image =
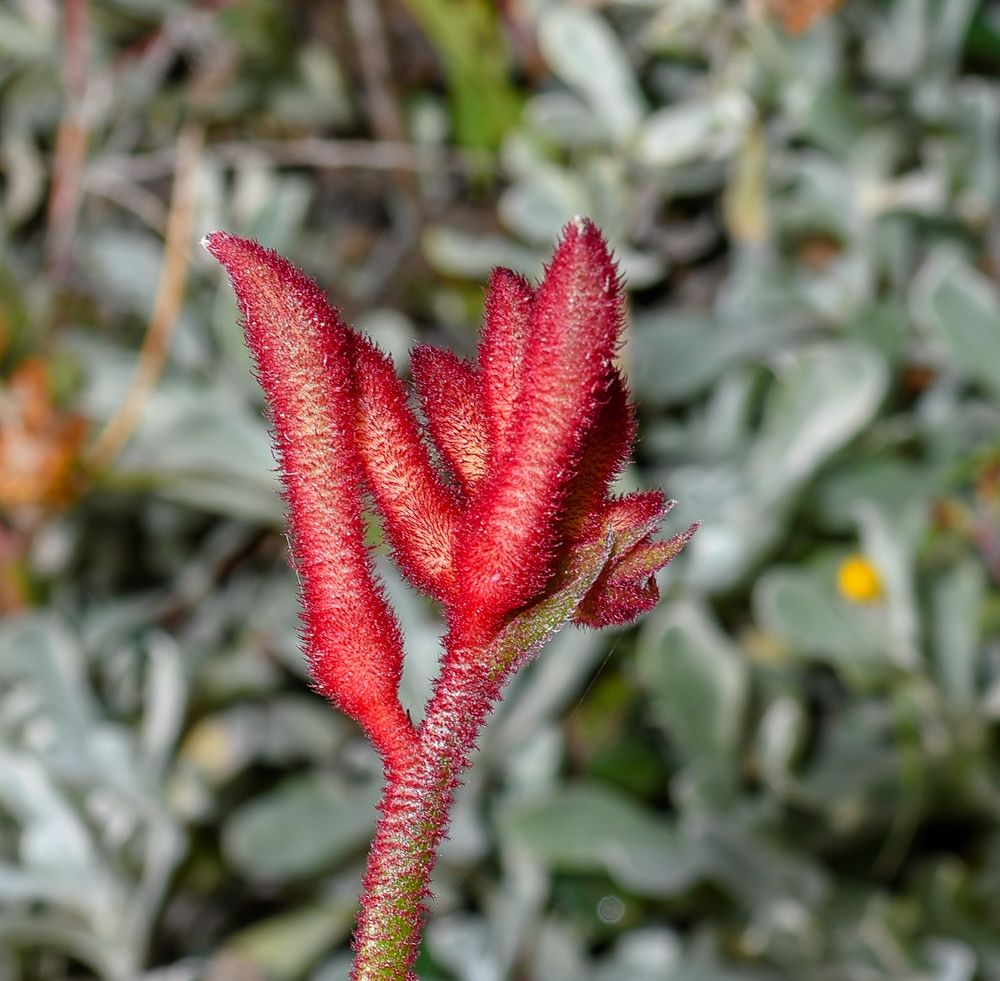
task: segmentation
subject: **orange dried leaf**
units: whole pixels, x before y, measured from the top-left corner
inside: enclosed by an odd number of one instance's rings
[[[76,415],[62,411],[52,401],[48,367],[42,359],[32,358],[25,361],[13,372],[0,396],[0,506],[7,508],[29,505],[59,505],[67,503],[74,496],[73,477],[77,456],[87,429],[85,420]]]

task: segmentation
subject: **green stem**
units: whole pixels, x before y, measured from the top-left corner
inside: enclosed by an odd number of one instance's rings
[[[420,730],[416,753],[407,764],[389,774],[380,807],[382,812],[370,853],[355,941],[354,981],[417,981],[411,969],[417,957],[429,883],[438,844],[448,825],[453,791],[499,688],[483,679],[484,658],[451,651]]]
[[[506,43],[500,18],[491,0],[405,0],[407,6],[437,51],[447,76],[457,140],[462,145],[471,149],[491,150],[497,147],[506,131],[517,122],[520,111],[520,100],[510,81]]]

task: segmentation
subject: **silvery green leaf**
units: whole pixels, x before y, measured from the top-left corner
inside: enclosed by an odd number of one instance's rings
[[[864,54],[869,70],[888,81],[898,83],[912,79],[925,61],[930,40],[930,4],[925,0],[895,0],[884,16],[881,11],[868,12],[869,28],[867,32]]]
[[[221,377],[211,384],[176,378],[162,381],[150,397],[134,433],[106,479],[110,482],[151,489],[166,497],[200,509],[258,523],[278,525],[285,519],[269,434],[263,416],[247,402],[245,390],[231,386]],[[70,348],[82,360],[87,381],[80,400],[82,412],[98,420],[109,419],[124,397],[136,366],[134,355],[78,334],[71,339]]]
[[[612,953],[596,975],[596,981],[672,981],[678,974],[683,956],[683,947],[677,933],[667,927],[651,926],[626,932],[617,941]]]
[[[885,596],[890,655],[899,667],[908,670],[915,670],[922,663],[921,642],[921,621],[917,598],[915,556],[917,544],[927,525],[927,502],[918,501],[905,510],[884,511],[871,502],[863,501],[858,504],[856,512],[863,551],[878,570]]]
[[[980,630],[981,608],[985,595],[986,584],[983,568],[979,562],[967,558],[959,562],[936,577],[932,587],[930,607],[932,618],[931,630],[934,671],[943,690],[949,697],[962,704],[970,704],[974,699],[978,687],[980,662]]]
[[[279,569],[254,586],[253,599],[247,619],[247,626],[279,663],[302,679],[309,678],[308,667],[301,643],[301,608],[297,581],[290,569]]]
[[[619,155],[609,151],[592,155],[583,169],[583,175],[592,206],[588,216],[600,227],[615,249],[616,256],[620,258],[621,249],[619,243],[629,237],[631,217],[630,212],[635,193],[630,184],[625,162]],[[657,256],[662,263],[662,256]]]
[[[931,254],[914,281],[910,305],[913,318],[943,346],[954,365],[970,377],[986,385],[995,396],[1000,395],[1000,299],[994,284],[951,249],[942,248]]]
[[[390,356],[399,371],[405,370],[411,348],[417,343],[419,335],[416,327],[410,317],[395,308],[380,307],[365,311],[354,319],[353,327],[358,331],[366,334],[384,351]]]
[[[774,220],[781,228],[790,232],[807,233],[825,232],[844,242],[850,242],[858,232],[857,200],[859,178],[835,161],[818,154],[805,154],[786,165],[795,173],[795,183],[789,193],[774,203]],[[861,159],[856,166],[862,170],[871,157],[877,156],[873,148],[866,145],[857,154]],[[864,184],[860,193],[864,193]]]
[[[279,176],[273,165],[265,156],[249,151],[241,159],[235,170],[235,183],[231,204],[233,219],[241,234],[258,240],[265,246],[284,254],[290,251],[301,229],[313,192],[311,183],[298,176]]]
[[[754,403],[755,388],[760,376],[755,367],[746,365],[732,368],[721,378],[712,391],[696,430],[703,451],[707,457],[718,459],[738,459],[744,446],[749,439]]]
[[[729,813],[705,812],[692,819],[685,831],[695,840],[713,877],[739,901],[760,928],[806,937],[816,932],[815,913],[830,891],[829,875],[812,856],[778,843],[760,827],[751,810]]]
[[[93,879],[77,876],[73,868],[60,870],[30,869],[14,864],[0,863],[0,906],[8,904],[43,903],[59,904],[71,908],[83,908],[96,905]]]
[[[755,109],[743,91],[733,90],[701,102],[682,103],[656,111],[645,120],[638,134],[635,151],[636,159],[645,166],[661,168],[679,167],[703,159],[711,160],[727,156],[737,149],[747,128],[754,121]]]
[[[231,779],[254,761],[261,761],[273,766],[287,766],[304,761],[328,763],[343,739],[342,718],[322,700],[301,694],[274,697],[264,704],[240,702],[222,711],[203,716],[189,732],[181,748],[180,763],[194,768],[212,784],[219,785]]]
[[[59,620],[50,615],[39,613],[10,618],[0,627],[0,670],[7,678],[24,684],[38,702],[23,737],[37,753],[46,757],[58,771],[78,776],[92,772],[93,761],[89,758],[87,750],[96,716],[96,706],[87,682],[80,652],[74,639]]]
[[[737,748],[748,692],[747,667],[740,652],[703,609],[690,603],[678,602],[661,608],[646,621],[641,634],[638,661],[639,676],[651,699],[655,717],[678,743],[688,758],[714,765],[728,760]]]
[[[36,144],[34,136],[27,127],[11,123],[3,127],[0,139],[4,157],[6,182],[0,212],[7,229],[14,230],[36,213],[45,193],[45,161]],[[0,37],[5,29],[0,14]]]
[[[582,937],[569,923],[550,919],[544,923],[539,931],[530,968],[531,981],[586,981],[589,974],[588,960]]]
[[[913,500],[927,497],[933,488],[932,475],[928,469],[907,460],[888,455],[856,461],[850,461],[821,478],[815,492],[815,498],[824,525],[833,531],[850,531],[856,526],[856,509],[858,501],[866,499],[874,502],[883,509],[908,506]]]
[[[220,266],[219,276],[211,311],[211,323],[214,337],[221,351],[221,361],[228,375],[233,378],[250,397],[259,397],[259,386],[254,378],[252,358],[245,341],[235,293]]]
[[[120,305],[142,317],[148,317],[152,310],[159,282],[163,259],[163,245],[153,235],[141,232],[129,232],[118,229],[103,231],[93,236],[85,252],[86,262],[103,295],[117,300]]]
[[[891,816],[899,801],[899,758],[893,732],[894,722],[891,711],[885,703],[870,699],[858,699],[849,704],[819,735],[818,744],[800,781],[804,793],[816,803],[829,811],[831,827],[840,834],[852,834],[875,817]]]
[[[970,204],[984,214],[990,213],[1000,200],[1000,107],[1000,93],[995,86],[968,79],[962,86],[966,128],[973,143],[973,152],[965,173],[966,190],[964,203],[967,209]]]
[[[166,633],[156,632],[148,636],[147,645],[149,660],[145,684],[143,720],[140,740],[143,752],[149,765],[159,774],[165,767],[183,723],[187,694],[187,684],[180,651],[175,640]]]
[[[876,283],[870,254],[859,249],[846,249],[829,264],[820,275],[804,276],[801,281],[802,297],[824,322],[843,323],[851,321],[864,312],[871,302]]]
[[[638,251],[623,245],[613,244],[613,253],[621,275],[628,288],[636,290],[646,289],[661,281],[667,272],[667,264],[659,254],[649,251]]]
[[[520,733],[520,740],[504,754],[502,766],[504,771],[508,801],[532,800],[549,793],[558,781],[565,755],[565,736],[558,727],[550,724],[528,733]]]
[[[422,240],[423,251],[429,263],[440,273],[463,278],[485,281],[494,266],[504,266],[531,278],[537,278],[542,272],[545,255],[542,250],[529,249],[508,239],[493,235],[474,235],[444,226],[433,226],[424,233]]]
[[[328,960],[324,961],[309,977],[309,981],[349,981],[354,958],[350,952],[343,952],[333,956]]]
[[[49,54],[55,41],[55,32],[47,32],[42,29],[40,24],[15,16],[12,12],[0,11],[0,51],[4,56],[26,62],[42,58]]]
[[[264,707],[263,736],[261,744],[261,758],[274,765],[288,765],[289,761],[309,760],[318,763],[328,763],[346,735],[342,717],[331,710],[326,700],[307,693],[291,693],[271,699]]]
[[[317,775],[289,778],[274,789],[241,805],[225,822],[222,839],[224,855],[234,868],[251,879],[279,882],[319,873],[359,849],[370,837],[375,823],[378,788],[374,783],[357,786],[334,782]]]
[[[524,113],[526,122],[545,137],[563,146],[571,147],[599,145],[608,141],[612,133],[599,117],[580,99],[568,92],[547,92],[532,97],[525,106]]]
[[[503,702],[496,708],[497,723],[488,729],[484,749],[501,755],[515,748],[526,738],[546,729],[551,723],[556,713],[562,710],[586,685],[587,678],[606,651],[600,633],[580,629],[570,625],[558,633],[546,646],[537,658],[515,675]]]
[[[781,531],[783,513],[777,506],[762,507],[751,498],[742,473],[734,465],[695,465],[678,468],[665,474],[664,483],[670,494],[679,501],[675,519],[681,522],[699,520],[703,522],[697,533],[685,547],[682,557],[685,580],[695,588],[710,592],[725,589],[740,581],[749,566]]]
[[[33,756],[0,748],[0,800],[5,808],[22,826],[19,854],[25,868],[94,882],[100,878],[97,849],[90,833],[66,798],[52,781],[40,762]]]
[[[233,392],[178,384],[161,386],[150,400],[136,433],[116,464],[118,478],[151,485],[162,494],[195,507],[258,523],[279,524],[284,517],[270,441],[263,419],[252,414]]]
[[[530,242],[546,246],[558,238],[565,225],[576,215],[589,214],[592,209],[587,191],[582,181],[567,171],[550,165],[515,183],[502,194],[498,207],[501,219],[511,231]]]
[[[686,889],[698,876],[697,864],[672,827],[610,788],[577,783],[558,791],[547,801],[506,814],[502,820],[503,830],[539,860],[556,869],[575,871],[604,870],[624,887],[640,895],[659,896],[673,895]]]
[[[971,21],[979,6],[972,0],[945,0],[936,6],[935,17],[930,36],[931,47],[938,72],[951,75],[959,65],[963,52],[964,44],[969,32]]]
[[[848,603],[837,593],[833,564],[827,563],[816,569],[773,566],[758,579],[754,589],[753,603],[757,621],[762,627],[778,636],[796,652],[828,659],[835,663],[886,666],[885,635],[878,630],[878,612]]]
[[[277,88],[272,97],[274,112],[295,124],[310,126],[334,126],[343,127],[352,121],[353,112],[343,67],[328,46],[316,39],[306,43],[298,52],[298,78],[295,84]]]
[[[491,940],[486,922],[479,916],[461,913],[453,913],[435,919],[426,930],[426,940],[430,950],[437,961],[454,973],[458,981],[501,981],[501,968],[496,954],[491,948]]]
[[[767,708],[760,722],[757,738],[757,746],[764,778],[771,787],[780,794],[784,794],[792,785],[791,767],[802,747],[808,721],[802,703],[787,695],[774,700]]]
[[[539,22],[539,43],[547,63],[562,80],[582,96],[616,139],[624,140],[632,134],[646,113],[645,101],[632,70],[628,56],[619,39],[602,16],[593,9],[561,3],[555,3],[543,9]]]
[[[767,504],[779,501],[806,481],[829,455],[838,449],[867,424],[878,408],[886,389],[888,374],[883,358],[871,348],[850,341],[834,344],[819,344],[799,350],[780,368],[776,385],[769,394],[760,433],[751,450],[747,471],[754,499]]]
[[[629,378],[639,399],[670,404],[689,399],[717,379],[730,364],[766,347],[771,336],[751,330],[738,330],[721,327],[710,314],[656,312],[637,315],[625,351],[629,364]]]
[[[978,960],[974,949],[965,941],[953,938],[939,938],[935,937],[927,940],[924,944],[924,954],[931,967],[931,981],[971,981],[977,972]]]
[[[226,949],[239,957],[266,977],[275,981],[297,981],[325,953],[348,937],[356,915],[356,903],[345,899],[300,908],[259,921],[240,931],[227,940]]]

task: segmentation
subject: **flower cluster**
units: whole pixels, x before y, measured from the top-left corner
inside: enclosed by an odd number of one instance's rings
[[[622,284],[601,233],[586,219],[569,224],[537,289],[509,270],[495,270],[489,283],[483,334],[475,363],[442,349],[419,345],[412,354],[411,370],[419,416],[392,363],[376,346],[344,325],[315,284],[284,259],[252,242],[217,231],[204,242],[231,275],[257,371],[268,402],[287,498],[296,566],[302,581],[306,649],[316,683],[340,708],[359,722],[383,757],[389,779],[382,821],[397,818],[400,807],[424,808],[424,840],[412,844],[424,857],[412,867],[380,855],[377,835],[363,901],[357,978],[406,977],[415,947],[401,959],[379,953],[378,944],[407,943],[419,932],[419,903],[447,815],[446,799],[505,676],[568,618],[592,627],[627,623],[656,603],[655,573],[678,552],[693,530],[664,542],[652,538],[670,505],[659,490],[614,497],[609,488],[627,461],[636,430],[628,392],[615,360],[624,321]],[[375,575],[364,541],[364,509],[376,510],[398,566],[412,583],[441,604],[449,629],[441,679],[421,730],[413,727],[397,696],[404,652],[400,630]],[[416,880],[409,898],[387,885],[383,901],[376,879],[407,875]],[[414,787],[405,804],[394,801],[394,783]],[[379,913],[379,902],[393,903],[393,915]],[[366,954],[365,925],[375,938]]]

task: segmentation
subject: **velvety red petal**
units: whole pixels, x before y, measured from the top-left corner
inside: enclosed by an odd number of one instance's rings
[[[597,524],[595,519],[607,497],[610,485],[626,465],[636,430],[636,423],[626,386],[617,369],[613,368],[608,378],[596,419],[586,437],[585,448],[575,475],[570,483],[563,514],[562,527],[563,534],[570,539],[582,537]]]
[[[352,349],[358,451],[365,479],[384,522],[384,529],[400,568],[415,585],[442,601],[450,599],[455,581],[454,557],[458,520],[456,501],[432,465],[427,446],[422,442],[416,420],[407,404],[407,393],[389,358],[365,339],[353,334]]]
[[[509,441],[480,492],[476,513],[464,540],[459,573],[469,594],[464,599],[470,615],[501,616],[539,593],[554,567],[558,517],[583,450],[585,438],[599,413],[604,386],[613,361],[623,323],[623,299],[617,271],[600,232],[586,219],[570,223],[536,294],[531,327],[521,368],[522,382],[511,423]]]
[[[411,353],[411,370],[431,435],[444,460],[459,483],[467,499],[471,499],[486,476],[489,461],[490,445],[488,425],[481,401],[477,377],[472,364],[459,358],[449,350],[420,345]]]
[[[498,450],[506,444],[517,400],[521,389],[523,359],[531,324],[534,292],[525,279],[510,270],[499,268],[492,272],[486,294],[485,321],[478,353],[479,378],[484,409],[490,429],[491,442]]]
[[[207,238],[205,246],[229,271],[244,321],[245,333],[269,407],[288,508],[295,562],[302,584],[306,650],[318,688],[361,724],[389,761],[404,758],[413,743],[413,730],[397,698],[403,650],[399,628],[375,579],[363,536],[359,462],[355,444],[349,332],[317,286],[286,260],[254,243],[218,231]]]

